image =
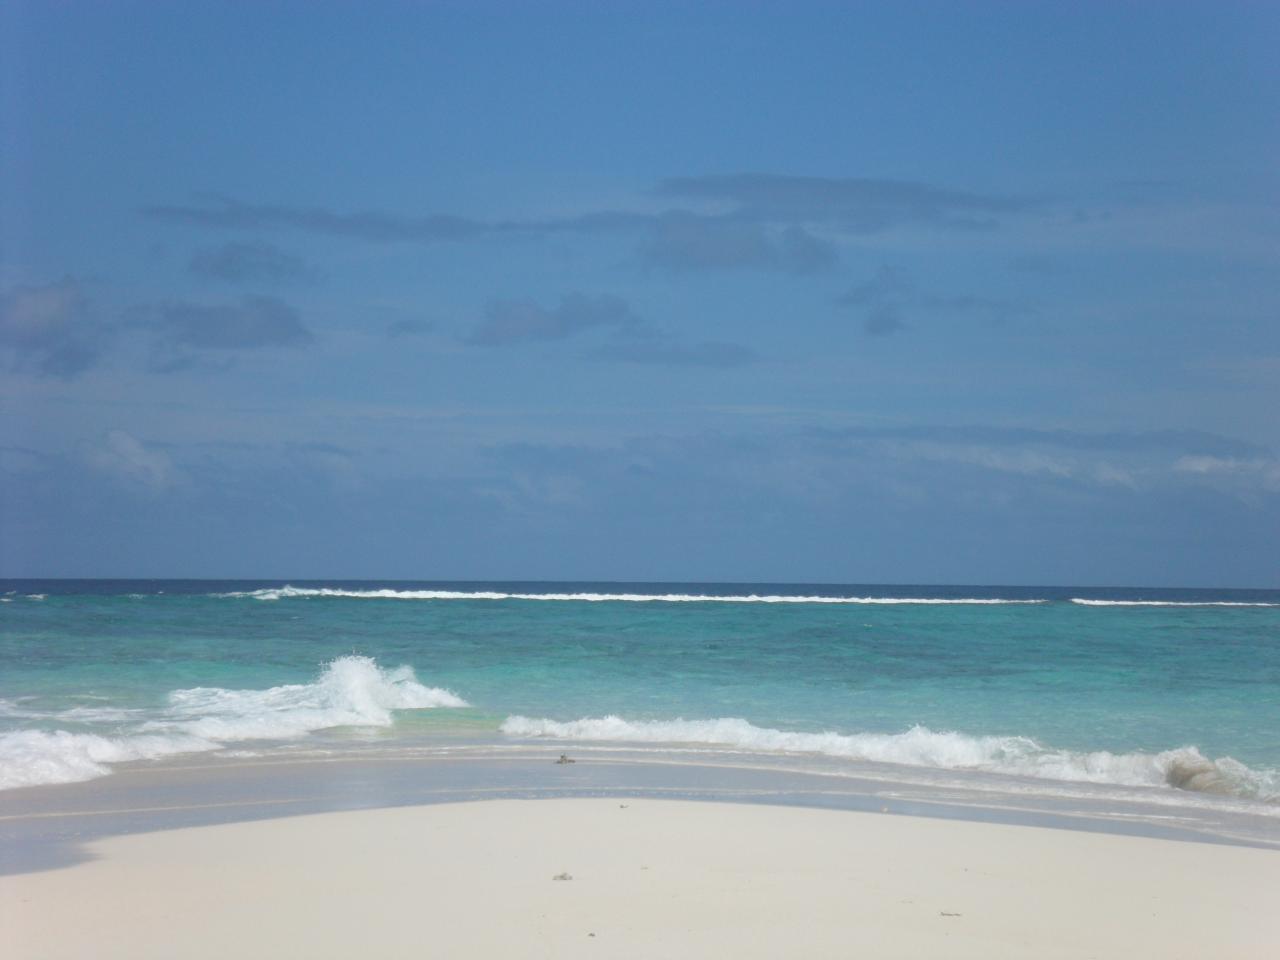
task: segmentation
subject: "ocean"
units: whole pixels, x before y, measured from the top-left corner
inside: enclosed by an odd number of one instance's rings
[[[986,777],[1046,795],[1140,791],[1147,800],[1220,806],[1280,817],[1280,591],[906,585],[114,581],[0,581],[0,789],[93,780],[130,767],[261,758],[351,757],[438,750],[624,747],[632,751],[696,750],[740,762],[787,763],[943,784]]]

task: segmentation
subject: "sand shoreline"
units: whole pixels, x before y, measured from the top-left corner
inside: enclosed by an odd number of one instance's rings
[[[1021,826],[782,806],[603,797],[588,799],[495,800],[316,814],[110,837],[89,843],[92,859],[71,867],[0,877],[0,953],[8,957],[403,956],[828,957],[837,955],[983,957],[1244,957],[1280,943],[1280,919],[1272,907],[1280,879],[1280,851]]]
[[[937,773],[887,765],[851,764],[820,758],[779,755],[736,756],[713,751],[653,752],[605,746],[574,750],[575,764],[554,764],[562,745],[528,746],[451,740],[427,750],[293,757],[198,756],[184,762],[142,762],[120,765],[111,775],[86,782],[0,790],[0,876],[71,866],[90,858],[89,844],[116,836],[352,810],[378,809],[497,799],[558,799],[602,797],[723,802],[880,813],[1280,850],[1280,809],[1262,804],[1226,803],[1182,791],[1110,788],[1098,793],[1088,786],[1026,781],[971,775],[928,781]]]
[[[121,764],[108,776],[78,783],[35,786],[0,791],[0,874],[75,862],[74,843],[113,835],[324,812],[501,798],[620,796],[776,804],[1004,823],[1280,849],[1280,806],[1239,801],[1191,791],[1063,782],[785,754],[751,754],[699,749],[641,750],[622,745],[515,744],[497,739],[435,738],[413,748],[347,750],[334,752],[203,755]],[[578,762],[561,766],[553,762],[567,748]]]

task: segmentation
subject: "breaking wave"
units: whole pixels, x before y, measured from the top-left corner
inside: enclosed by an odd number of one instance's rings
[[[947,598],[903,598],[771,595],[658,594],[581,592],[569,593],[536,593],[476,591],[310,588],[286,587],[227,593],[219,596],[234,598],[250,598],[269,601],[298,598],[337,598],[415,600],[526,600],[537,601],[710,603],[884,604],[975,605],[1036,604],[1048,602],[1038,599]]]
[[[130,735],[114,737],[60,730],[47,731],[34,729],[0,733],[0,790],[33,785],[77,782],[103,776],[110,772],[108,764],[217,749],[217,744],[198,738],[179,735]]]
[[[330,663],[315,683],[279,686],[263,690],[229,690],[215,687],[178,690],[168,694],[171,719],[150,722],[146,727],[179,727],[183,732],[219,741],[297,737],[310,731],[341,726],[391,726],[393,710],[467,706],[466,702],[448,690],[426,687],[418,682],[411,667],[403,666],[387,670],[380,668],[372,658],[348,655]]]
[[[352,655],[329,662],[314,683],[283,685],[260,690],[237,690],[209,687],[174,690],[168,695],[166,707],[147,721],[122,725],[118,735],[39,729],[16,730],[0,734],[0,789],[39,784],[75,782],[109,774],[109,764],[218,749],[228,742],[259,739],[293,739],[318,730],[342,726],[387,727],[394,722],[394,711],[467,706],[466,702],[448,690],[423,686],[410,666],[382,669],[372,658]],[[129,719],[138,711],[112,711],[115,716],[81,707],[53,714],[36,714],[8,705],[7,714],[56,724]]]
[[[629,721],[613,715],[564,722],[511,715],[501,726],[502,733],[515,737],[592,741],[703,744],[753,751],[817,754],[850,759],[953,770],[978,771],[1055,780],[1131,786],[1164,786],[1229,797],[1280,802],[1280,771],[1252,769],[1228,757],[1210,760],[1192,746],[1156,753],[1073,752],[1048,748],[1025,736],[971,736],[955,732],[936,732],[919,725],[901,734],[854,734],[793,732],[755,726],[743,719],[725,718],[707,720]]]
[[[1071,603],[1079,605],[1106,607],[1114,606],[1125,607],[1276,607],[1280,604],[1267,602],[1221,601],[1163,601],[1141,600],[1111,600],[1072,598]]]

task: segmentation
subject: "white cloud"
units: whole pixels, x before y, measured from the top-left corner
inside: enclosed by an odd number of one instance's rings
[[[1119,467],[1107,462],[1101,462],[1094,465],[1092,472],[1094,480],[1102,486],[1122,486],[1136,491],[1139,486],[1137,476],[1134,470]]]
[[[937,442],[919,442],[900,445],[899,451],[908,457],[940,462],[951,462],[967,464],[1001,472],[1032,476],[1070,477],[1076,473],[1076,464],[1069,458],[1051,455],[1035,450],[1002,449],[968,444],[948,444]]]
[[[106,331],[94,324],[88,316],[83,294],[78,284],[69,280],[37,287],[21,287],[0,297],[0,347],[12,353],[15,367],[33,369],[40,374],[68,378],[78,375],[96,363],[102,353]]]
[[[1227,479],[1239,482],[1243,481],[1251,486],[1258,485],[1269,491],[1280,491],[1280,461],[1263,458],[1231,458],[1197,455],[1180,457],[1173,465],[1174,472],[1196,475],[1208,479]]]
[[[162,490],[171,486],[176,477],[176,470],[168,454],[147,447],[136,438],[122,430],[110,430],[100,442],[88,446],[85,451],[85,458],[91,466],[118,479],[153,490]]]

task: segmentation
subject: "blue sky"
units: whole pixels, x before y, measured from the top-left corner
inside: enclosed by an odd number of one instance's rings
[[[594,579],[1280,586],[1280,11],[1274,4],[50,3],[6,3],[0,13],[0,575]]]

